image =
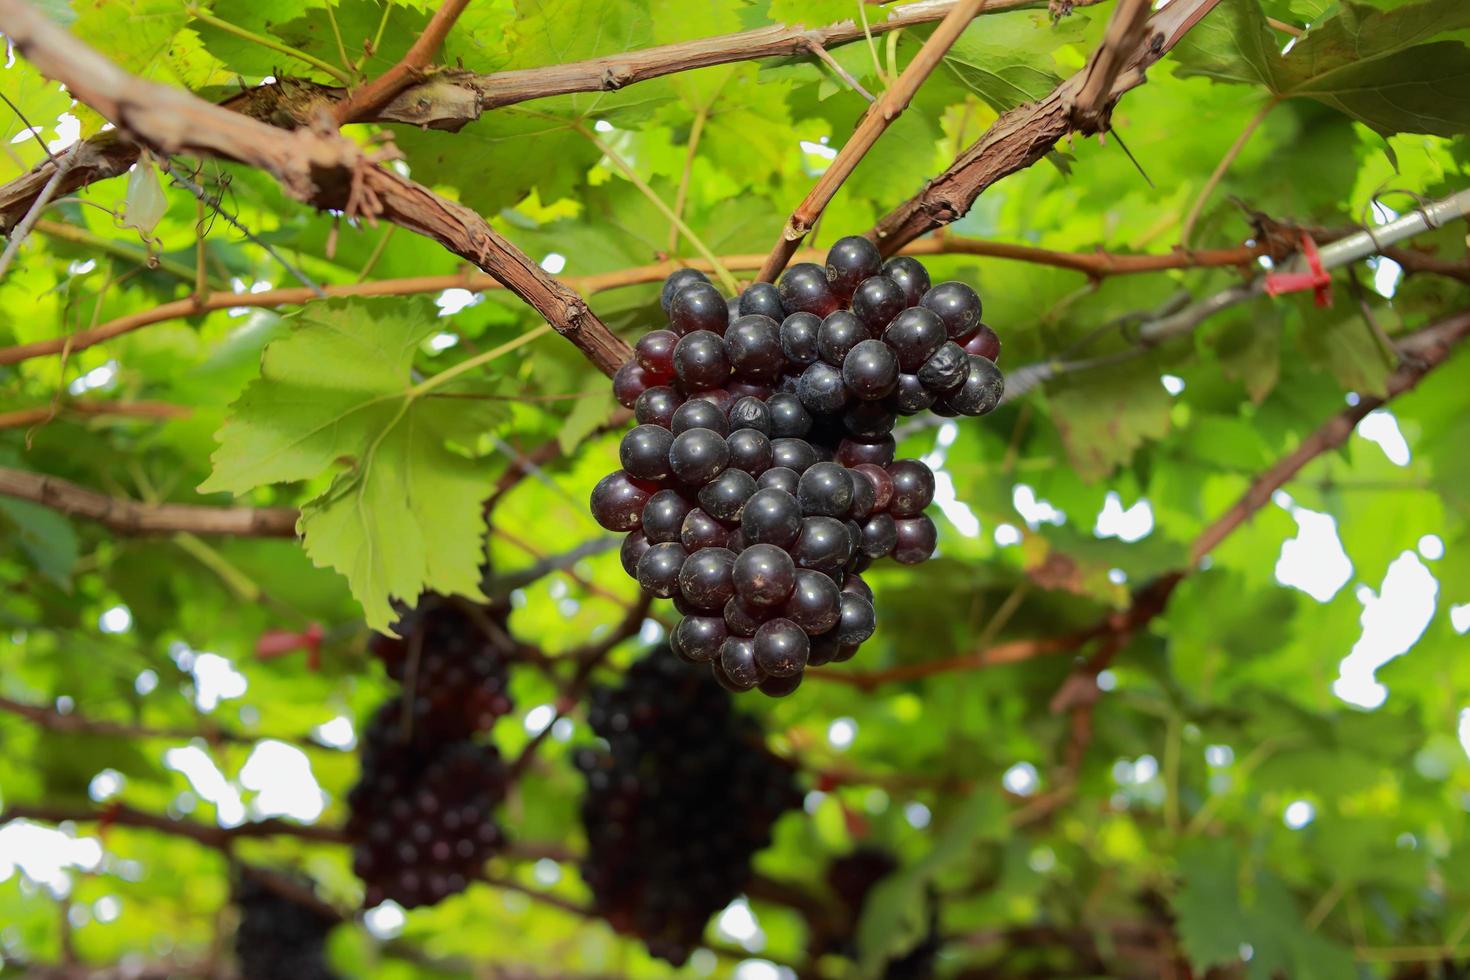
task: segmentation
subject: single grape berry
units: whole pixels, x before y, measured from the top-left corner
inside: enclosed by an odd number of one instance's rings
[[[925,386],[915,373],[899,373],[893,394],[892,403],[898,412],[906,416],[910,416],[930,408],[936,400],[936,393]]]
[[[882,273],[899,284],[904,293],[906,306],[911,307],[919,305],[923,295],[930,289],[931,282],[928,272],[919,261],[909,256],[895,256],[883,264]]]
[[[920,513],[932,502],[935,490],[935,478],[931,469],[919,459],[903,459],[888,465],[887,470],[893,484],[892,500],[888,510],[896,518],[912,517]]]
[[[638,398],[649,388],[656,383],[636,360],[628,360],[615,372],[613,380],[613,391],[615,399],[625,408],[634,408]]]
[[[667,428],[671,428],[674,412],[683,404],[683,398],[671,387],[662,385],[649,388],[642,392],[637,399],[634,406],[635,419],[640,424],[658,425]]]
[[[730,363],[724,343],[720,335],[708,330],[702,329],[688,333],[680,339],[674,350],[673,359],[675,374],[681,387],[687,392],[697,392],[720,387],[728,380],[730,373]]]
[[[622,436],[619,449],[620,462],[624,470],[633,478],[648,480],[661,480],[671,475],[669,464],[669,451],[675,437],[670,430],[656,425],[637,425]]]
[[[841,600],[841,608],[839,621],[832,631],[833,638],[841,645],[846,646],[860,644],[872,636],[876,626],[876,615],[872,603],[858,594],[850,592],[843,592]]]
[[[761,624],[754,637],[753,653],[756,665],[765,676],[776,677],[787,677],[800,674],[806,665],[810,647],[808,635],[795,623],[787,619],[777,618]]]
[[[876,501],[876,491],[866,477],[859,474],[850,468],[848,472],[853,488],[853,501],[848,515],[859,522],[865,520],[874,513]]]
[[[786,468],[795,471],[799,474],[818,461],[816,450],[811,444],[804,440],[795,438],[780,438],[772,440],[773,466]]]
[[[886,512],[891,505],[894,489],[893,479],[885,468],[886,464],[871,464],[866,463],[853,465],[852,470],[855,476],[859,475],[865,478],[874,491],[875,497],[872,509],[874,513]]]
[[[706,428],[693,428],[675,436],[669,451],[669,462],[675,476],[688,485],[701,486],[718,476],[726,467],[729,457],[724,438],[716,431]]]
[[[866,599],[870,604],[874,603],[874,592],[858,574],[848,574],[841,588],[841,592],[856,594]]]
[[[693,282],[678,290],[671,301],[669,311],[671,329],[682,336],[703,330],[722,335],[728,323],[729,315],[727,302],[719,290],[707,282]]]
[[[929,559],[933,554],[937,545],[937,530],[932,520],[926,515],[921,515],[895,520],[897,539],[893,554],[894,559],[901,564],[919,564]]]
[[[896,281],[883,275],[877,275],[864,280],[854,292],[851,303],[852,311],[868,330],[871,336],[879,336],[896,316],[907,307],[905,293]]]
[[[692,554],[684,561],[677,578],[679,593],[692,608],[713,614],[721,613],[725,605],[735,594],[732,572],[736,558],[735,554],[727,548],[710,547],[702,549]]]
[[[675,626],[674,641],[688,659],[697,663],[708,663],[719,656],[721,646],[729,634],[722,615],[706,616],[686,616]]]
[[[727,603],[723,615],[729,635],[748,638],[754,636],[760,625],[772,617],[776,611],[771,608],[754,606],[745,602],[738,594]]]
[[[726,442],[729,455],[729,467],[749,474],[754,477],[759,477],[772,466],[773,453],[770,439],[755,428],[742,428],[734,431],[727,437]]]
[[[789,363],[799,366],[804,366],[819,359],[818,337],[823,320],[811,313],[797,312],[786,317],[781,323],[779,329],[779,338],[784,356]]]
[[[733,574],[735,592],[749,606],[774,606],[785,602],[794,586],[796,568],[790,554],[773,544],[752,544],[735,559]]]
[[[736,399],[727,386],[708,390],[692,395],[690,401],[706,401],[715,406],[726,419]]]
[[[760,681],[757,688],[761,693],[773,698],[786,697],[798,689],[802,681],[803,673],[799,672],[786,677],[769,676]]]
[[[872,401],[883,398],[893,391],[898,379],[898,359],[890,347],[881,340],[863,340],[852,347],[842,365],[842,377],[849,392],[863,401]]]
[[[918,369],[917,376],[923,387],[938,394],[951,391],[963,384],[968,377],[970,368],[969,356],[964,351],[962,347],[952,341],[947,341]]]
[[[729,362],[734,373],[739,378],[750,382],[765,383],[776,381],[787,361],[780,343],[778,321],[761,314],[739,316],[727,329],[724,339]]]
[[[697,495],[699,505],[706,513],[725,524],[732,524],[738,521],[740,512],[747,500],[756,490],[755,478],[748,473],[736,468],[728,468],[701,488]]]
[[[986,415],[998,405],[1004,392],[1004,377],[993,362],[985,358],[971,356],[969,376],[961,387],[941,398],[935,405],[936,410],[942,407],[956,414],[968,416]]]
[[[677,436],[692,429],[703,428],[725,435],[728,429],[728,424],[725,416],[713,402],[701,399],[691,399],[678,407],[672,414],[670,428],[673,435]]]
[[[843,439],[839,444],[834,458],[836,462],[848,467],[854,467],[864,463],[869,463],[884,466],[893,461],[896,449],[896,443],[891,433],[876,437],[865,439]]]
[[[826,258],[826,274],[834,292],[840,300],[846,301],[851,298],[858,285],[868,278],[879,275],[882,270],[882,258],[875,244],[861,236],[847,236],[834,243]]]
[[[677,490],[665,489],[657,492],[649,500],[642,511],[642,532],[651,544],[680,541],[681,528],[688,514],[693,508],[693,504]]]
[[[873,439],[889,434],[893,428],[897,417],[895,412],[888,407],[886,401],[862,401],[848,407],[844,412],[842,418],[843,427],[847,434],[862,439]]]
[[[841,370],[827,363],[820,361],[808,366],[802,374],[798,386],[798,395],[803,406],[812,414],[826,414],[838,411],[847,403],[847,391]]]
[[[740,296],[738,310],[741,315],[759,314],[770,318],[779,323],[785,315],[778,288],[773,283],[757,282],[748,287]]]
[[[626,535],[620,548],[620,559],[622,566],[629,577],[636,579],[638,562],[651,545],[644,532],[640,530],[631,532]]]
[[[773,439],[786,438],[800,438],[809,434],[813,421],[811,415],[803,405],[799,397],[793,393],[776,393],[767,398],[766,405],[771,417],[771,426],[769,434]]]
[[[870,516],[862,526],[862,540],[860,546],[861,553],[872,559],[884,558],[892,552],[897,543],[897,531],[894,518],[885,512]]]
[[[698,270],[685,268],[676,270],[665,280],[661,290],[660,305],[665,315],[669,315],[674,296],[687,286],[702,283],[708,284],[709,280],[705,274]]]
[[[762,402],[771,395],[774,389],[773,385],[748,382],[738,379],[732,379],[723,390],[730,395],[733,401],[738,401],[748,397],[753,397]]]
[[[958,281],[948,281],[933,287],[922,297],[921,306],[932,311],[942,320],[949,338],[968,337],[981,320],[982,305],[979,297],[971,287]]]
[[[786,315],[798,312],[808,312],[820,317],[825,317],[841,305],[828,282],[823,268],[812,263],[800,263],[790,266],[779,280],[778,289]]]
[[[756,491],[747,501],[742,511],[740,529],[747,544],[747,550],[758,544],[769,544],[781,548],[788,548],[796,541],[802,529],[801,509],[796,497],[784,490],[767,487]]]
[[[673,330],[652,330],[640,337],[635,346],[635,354],[637,361],[650,378],[661,384],[665,383],[673,377],[673,350],[680,337]]]
[[[590,510],[595,520],[604,528],[611,531],[629,531],[640,527],[641,514],[653,492],[657,489],[656,485],[632,477],[621,469],[603,478],[594,488],[590,497]]]
[[[730,535],[730,529],[699,508],[694,508],[686,516],[680,532],[680,542],[692,554],[701,549],[727,547]]]
[[[972,335],[963,341],[963,347],[966,353],[975,356],[983,357],[993,362],[998,362],[1001,350],[1001,340],[994,330],[981,322]]]
[[[758,683],[762,675],[755,661],[754,640],[736,635],[727,638],[722,647],[720,659],[720,666],[725,678],[739,688],[745,690],[752,688]]]
[[[652,545],[639,561],[637,579],[641,589],[659,598],[670,598],[679,590],[678,575],[689,553],[678,542],[666,542]]]
[[[835,367],[842,368],[849,352],[860,342],[870,339],[874,336],[852,312],[838,309],[823,320],[818,332],[818,351],[820,359]]]
[[[799,485],[800,474],[791,468],[783,466],[772,466],[757,477],[757,485],[759,489],[771,488],[778,489],[790,494],[795,498]]]
[[[841,573],[851,557],[852,545],[847,528],[843,522],[832,517],[814,516],[803,519],[800,533],[790,552],[797,566],[835,575]]]
[[[799,626],[810,635],[815,636],[829,630],[836,624],[840,610],[840,591],[833,579],[824,573],[810,569],[800,568],[796,570],[793,591],[781,611],[781,616]]]
[[[944,324],[936,314],[922,307],[905,309],[888,327],[882,338],[894,351],[898,358],[900,370],[907,373],[915,373],[940,347],[947,339]]]
[[[731,407],[728,414],[729,427],[732,432],[744,429],[752,429],[769,436],[771,432],[771,412],[764,400],[756,397],[747,396],[738,399]]]
[[[844,517],[851,508],[853,497],[852,479],[845,467],[833,462],[818,462],[806,469],[801,475],[798,487],[797,499],[804,516]]]

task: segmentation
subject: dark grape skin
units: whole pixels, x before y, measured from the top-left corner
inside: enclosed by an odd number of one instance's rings
[[[701,549],[726,547],[730,536],[730,529],[699,508],[694,508],[686,516],[680,534],[680,541],[689,552],[693,553]]]
[[[824,319],[819,327],[817,342],[819,358],[828,364],[838,368],[842,368],[850,351],[862,341],[871,339],[874,335],[851,311],[838,310]]]
[[[851,298],[858,285],[867,279],[879,275],[882,270],[882,258],[876,246],[869,240],[861,236],[846,236],[833,243],[826,257],[826,274],[833,291],[839,299],[845,302]]]
[[[730,636],[753,637],[759,626],[773,615],[775,610],[753,606],[743,602],[738,595],[728,602],[724,608],[723,617]]]
[[[771,395],[774,389],[773,385],[767,384],[756,384],[733,378],[723,389],[733,401],[738,401],[750,396],[762,402]]]
[[[730,377],[730,362],[723,340],[720,335],[708,330],[697,330],[682,336],[674,350],[674,370],[680,386],[687,392],[698,392],[721,387]]]
[[[669,465],[669,451],[675,437],[670,430],[656,425],[637,425],[624,434],[619,447],[620,462],[624,470],[633,478],[647,480],[663,480],[672,474]]]
[[[723,333],[729,321],[728,305],[725,298],[718,289],[706,281],[693,283],[682,288],[675,293],[669,307],[671,329],[682,336],[701,331],[709,331],[718,335]]]
[[[847,390],[859,399],[865,401],[872,401],[884,398],[894,390],[898,377],[898,360],[891,348],[881,340],[863,340],[851,348],[842,364],[842,374]]]
[[[764,675],[771,677],[787,677],[800,674],[806,665],[810,647],[808,635],[795,623],[778,617],[762,624],[754,636],[754,657],[756,665]]]
[[[665,279],[661,291],[660,304],[665,316],[669,314],[674,296],[687,286],[697,283],[706,283],[710,282],[704,272],[694,269],[684,268],[676,270]]]
[[[921,301],[921,306],[934,312],[942,322],[950,339],[968,337],[981,321],[982,305],[979,297],[971,287],[958,281],[948,281],[939,284],[926,292]]]
[[[738,526],[732,529],[725,545],[730,550],[737,555],[745,550],[746,542],[743,533]]]
[[[739,469],[729,468],[701,488],[697,496],[700,507],[711,516],[725,524],[732,524],[738,521],[740,512],[748,498],[756,491],[755,477]]]
[[[872,636],[876,626],[876,615],[872,603],[856,593],[846,592],[842,594],[840,618],[838,622],[831,632],[833,638],[842,646],[855,645],[860,644]]]
[[[613,391],[615,399],[625,408],[632,409],[643,392],[654,385],[654,381],[636,360],[629,360],[619,367],[613,378]]]
[[[721,661],[717,658],[710,663],[711,672],[717,683],[727,691],[737,694],[746,692],[755,689],[756,685],[744,685],[738,684],[725,673],[721,665]]]
[[[780,342],[778,321],[764,315],[754,314],[739,317],[726,330],[724,341],[731,369],[738,378],[754,383],[769,383],[778,379],[786,361]]]
[[[891,433],[871,439],[845,439],[840,442],[834,458],[839,463],[850,468],[866,463],[884,466],[893,461],[896,451],[896,443]]]
[[[801,509],[795,496],[782,490],[771,488],[758,489],[748,500],[742,512],[740,528],[749,548],[762,543],[770,544],[780,548],[788,548],[796,541],[802,529]]]
[[[794,693],[799,687],[803,678],[803,673],[799,672],[786,677],[769,676],[760,681],[756,688],[764,695],[774,698],[782,698]]]
[[[841,588],[840,592],[856,594],[866,599],[870,604],[874,603],[874,592],[858,574],[848,574]]]
[[[758,478],[771,467],[773,460],[773,452],[770,439],[756,429],[747,428],[734,431],[727,437],[726,442],[729,455],[729,467],[734,470],[739,470]]]
[[[1001,351],[1001,340],[994,330],[981,322],[972,335],[962,341],[963,348],[967,354],[985,358],[994,363],[998,362]]]
[[[728,423],[725,415],[714,402],[701,399],[691,399],[678,407],[672,414],[670,427],[673,435],[677,436],[692,429],[700,428],[709,429],[723,436],[728,433]]]
[[[862,439],[878,438],[891,432],[898,417],[885,401],[859,402],[850,406],[842,415],[842,424],[847,434]]]
[[[858,464],[852,467],[853,474],[863,476],[873,489],[875,496],[874,504],[872,509],[874,513],[886,512],[891,504],[894,491],[893,479],[884,467],[887,464]]]
[[[646,389],[637,399],[634,406],[635,419],[640,424],[648,424],[671,428],[674,413],[683,403],[683,399],[672,387],[661,385]]]
[[[748,690],[758,683],[762,675],[756,663],[754,653],[754,643],[752,639],[731,635],[722,645],[720,660],[721,669],[727,679],[742,689]]]
[[[815,636],[829,630],[836,624],[840,609],[840,591],[832,578],[821,572],[809,569],[796,569],[793,592],[781,609],[781,616],[797,624],[810,635]]]
[[[651,545],[643,531],[639,530],[628,533],[624,538],[620,550],[620,559],[622,566],[629,577],[636,580],[638,561]]]
[[[893,551],[898,539],[894,518],[888,513],[879,513],[870,517],[862,524],[862,534],[861,553],[872,559],[887,557]]]
[[[830,662],[838,663],[850,660],[854,657],[862,644],[847,644],[845,645],[839,645]]]
[[[728,631],[722,615],[716,616],[685,616],[674,629],[675,641],[688,660],[698,663],[707,663],[717,658]]]
[[[669,452],[669,462],[675,476],[683,482],[692,486],[701,486],[718,476],[725,468],[728,463],[729,454],[724,439],[718,432],[705,428],[693,428],[675,436]]]
[[[951,391],[963,384],[968,377],[970,369],[969,357],[960,345],[952,341],[946,341],[919,369],[916,375],[923,386],[937,394]]]
[[[932,502],[935,490],[935,478],[931,469],[920,460],[912,459],[896,460],[886,468],[893,485],[893,496],[888,510],[896,518],[904,518],[918,515]]]
[[[661,384],[665,383],[673,377],[673,350],[679,339],[678,335],[671,330],[652,330],[640,337],[635,346],[635,355],[638,362],[650,378]]]
[[[793,374],[788,372],[783,374],[774,387],[775,393],[794,395],[796,391],[799,380],[799,374]]]
[[[768,437],[771,432],[771,412],[764,400],[756,397],[749,396],[738,399],[729,409],[728,416],[729,427],[732,432],[744,429],[753,429]]]
[[[847,470],[853,487],[853,500],[849,513],[851,517],[859,521],[864,521],[874,513],[877,498],[876,491],[870,481],[865,477],[852,470]]]
[[[779,438],[772,440],[773,466],[787,468],[795,471],[799,474],[818,461],[815,448],[805,440],[794,438]]]
[[[841,573],[851,557],[851,541],[847,528],[843,522],[831,517],[815,516],[803,518],[801,532],[789,551],[797,566],[831,574]]]
[[[942,407],[954,413],[967,416],[977,416],[987,414],[997,406],[1004,393],[1004,377],[994,363],[983,357],[972,356],[970,360],[970,373],[964,385],[940,399],[935,406],[936,410]]]
[[[772,488],[782,490],[795,497],[799,486],[800,474],[791,468],[783,466],[773,466],[759,476],[757,480],[757,485],[759,489]]]
[[[931,286],[930,276],[922,263],[910,256],[895,256],[883,264],[882,273],[897,282],[904,293],[907,306],[911,307],[919,305],[922,298]]]
[[[740,295],[738,308],[741,315],[757,314],[767,316],[779,323],[785,315],[778,288],[774,284],[765,282],[757,282],[752,284]]]
[[[850,510],[853,500],[852,478],[844,467],[833,462],[818,462],[809,467],[801,475],[798,486],[797,499],[804,516],[844,517]]]
[[[736,594],[731,574],[737,556],[727,548],[705,548],[691,554],[684,562],[678,575],[678,591],[691,607],[712,614],[721,613],[725,604]]]
[[[603,478],[594,488],[590,497],[590,509],[595,520],[604,528],[611,531],[631,531],[639,528],[643,509],[651,496],[659,488],[654,484],[636,479],[619,469]]]
[[[933,405],[936,399],[936,394],[924,386],[916,374],[901,372],[898,376],[892,400],[897,411],[903,415],[910,416],[928,409]]]
[[[775,606],[785,602],[794,587],[796,568],[791,556],[783,549],[771,544],[758,543],[748,546],[735,560],[733,575],[735,592],[746,605],[754,607]]]
[[[871,336],[880,336],[885,329],[907,306],[905,294],[897,282],[883,275],[877,275],[864,280],[853,294],[851,305],[852,311],[868,330]]]
[[[810,365],[804,370],[798,383],[798,395],[803,406],[812,414],[828,414],[838,411],[846,404],[848,395],[841,370],[823,361],[819,361]]]
[[[654,494],[645,506],[642,513],[642,530],[650,544],[679,541],[683,524],[688,514],[693,508],[693,504],[676,489],[663,489]]]
[[[778,289],[783,307],[787,315],[797,312],[808,312],[820,317],[825,317],[840,307],[841,303],[833,292],[822,267],[812,263],[798,263],[789,267],[780,278]]]
[[[673,542],[654,544],[639,560],[637,580],[640,587],[646,592],[659,598],[671,598],[679,589],[679,573],[689,554],[681,544]]]
[[[809,433],[813,422],[812,417],[794,393],[775,393],[767,399],[766,404],[771,416],[771,427],[770,434],[773,439],[784,438],[803,438]]]
[[[898,358],[900,370],[906,373],[914,373],[948,340],[944,324],[936,314],[922,307],[903,310],[882,334],[882,340],[893,349]]]
[[[919,564],[931,558],[937,546],[937,529],[932,520],[926,515],[921,514],[917,516],[896,520],[897,541],[893,553],[894,559],[901,564],[910,565]]]
[[[819,359],[818,336],[823,320],[813,314],[804,312],[796,312],[786,317],[781,323],[779,329],[779,337],[784,356],[791,363],[803,367]]]
[[[731,296],[726,299],[727,313],[727,323],[732,324],[741,314],[739,310],[739,303],[740,299],[738,295],[736,296]]]
[[[826,665],[834,660],[840,648],[830,630],[825,634],[811,637],[808,661],[808,667],[813,667]]]

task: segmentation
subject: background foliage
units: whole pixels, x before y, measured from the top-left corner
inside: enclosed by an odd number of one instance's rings
[[[1165,612],[1088,670],[1066,654],[873,686],[811,681],[788,700],[743,699],[806,773],[807,811],[785,817],[758,870],[820,897],[824,864],[864,840],[893,849],[909,868],[866,918],[859,945],[870,964],[915,940],[902,912],[931,886],[940,896],[944,974],[1087,976],[1087,949],[1118,975],[1163,975],[1181,965],[1255,977],[1409,976],[1470,955],[1470,654],[1470,421],[1466,360],[1460,357],[1306,468],[1176,589]],[[583,501],[617,456],[608,381],[510,294],[438,289],[426,294],[180,316],[64,356],[0,367],[0,462],[143,501],[302,507],[304,540],[122,536],[19,499],[0,498],[0,798],[82,819],[115,803],[212,827],[284,814],[290,826],[338,826],[356,767],[349,736],[391,688],[365,652],[367,629],[389,623],[392,597],[478,588],[483,500],[513,453],[553,441],[562,452],[493,509],[489,562],[503,574],[600,537]],[[941,558],[919,568],[874,571],[881,630],[846,671],[884,672],[1081,629],[1130,606],[1132,590],[1188,563],[1190,543],[1269,466],[1345,405],[1385,390],[1396,338],[1467,306],[1466,227],[1458,222],[1413,241],[1460,274],[1405,276],[1387,259],[1337,272],[1330,310],[1301,294],[1243,304],[1160,346],[1031,391],[980,423],[910,428],[899,452],[942,465]],[[1113,135],[1071,142],[990,190],[945,234],[1080,253],[1239,246],[1270,220],[1333,230],[1379,220],[1470,185],[1470,14],[1461,0],[1224,0],[1113,112]],[[669,205],[714,254],[763,253],[867,106],[829,67],[795,57],[708,68],[604,92],[549,97],[493,110],[458,133],[356,125],[363,142],[390,134],[413,178],[478,211],[549,271],[579,279],[700,252],[652,200]],[[464,263],[425,237],[317,213],[250,168],[201,161],[205,203],[150,165],[53,204],[0,285],[0,343],[43,341],[188,296],[197,282],[243,294],[297,284],[282,259],[319,284],[456,274]],[[63,824],[69,847],[19,821],[0,828],[0,953],[6,964],[147,962],[213,970],[232,924],[224,854],[185,836],[84,820]],[[435,908],[350,922],[333,934],[334,961],[349,975],[408,976],[437,969],[393,954],[413,947],[451,974],[492,963],[539,972],[662,975],[667,969],[602,925],[518,889],[580,905],[578,780],[566,755],[590,736],[575,711],[556,728],[502,814],[514,839],[552,848],[550,858],[496,860],[495,879]],[[434,3],[78,0],[42,6],[129,71],[218,100],[267,77],[372,78],[403,56]],[[1044,96],[1098,47],[1109,8],[1084,6],[1056,20],[1042,7],[977,18],[836,196],[813,238],[818,246],[869,228],[1014,106]],[[855,16],[849,0],[475,0],[449,35],[440,60],[482,73],[533,67],[784,22],[821,23]],[[973,282],[1006,345],[1002,368],[1130,347],[1129,318],[1239,281],[1240,270],[1192,268],[1101,278],[1047,265],[951,253],[924,257],[936,277]],[[515,591],[514,633],[553,656],[608,635],[636,596],[606,551]],[[28,121],[0,113],[0,179],[10,180],[103,120],[13,56],[0,87]],[[757,933],[726,915],[691,972],[761,976],[745,959],[801,965],[806,927],[796,909],[754,894]],[[288,835],[234,842],[242,859],[307,870],[342,909],[361,900],[343,847]],[[833,58],[871,92],[890,82],[930,30],[920,27],[833,49]],[[516,670],[517,711],[494,735],[511,756],[548,720],[557,689],[542,671]],[[592,293],[592,309],[626,338],[659,324],[654,282]],[[255,653],[264,634],[325,627],[320,666]],[[659,631],[656,621],[617,648],[599,678],[610,681]],[[71,732],[57,717],[116,721],[137,738]],[[1209,195],[1205,184],[1246,128],[1255,127]],[[48,708],[46,726],[13,706]]]

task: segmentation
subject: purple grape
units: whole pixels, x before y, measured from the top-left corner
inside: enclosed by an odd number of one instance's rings
[[[697,392],[718,388],[726,383],[730,374],[730,364],[723,340],[720,335],[705,328],[685,334],[674,348],[673,360],[675,373],[681,387],[688,392]]]
[[[753,652],[756,665],[764,675],[772,677],[788,677],[800,674],[806,665],[809,654],[810,642],[807,634],[795,623],[786,619],[777,618],[762,624],[755,633]]]
[[[966,284],[955,281],[948,281],[935,286],[926,292],[921,301],[921,306],[932,311],[941,319],[950,339],[968,337],[981,321],[982,305],[980,299],[974,290]]]
[[[897,282],[904,293],[906,305],[911,307],[919,305],[924,294],[929,290],[931,282],[928,272],[919,261],[909,256],[896,256],[887,260],[882,269],[883,274]]]
[[[907,306],[905,294],[897,282],[882,274],[865,279],[854,292],[851,303],[852,311],[868,330],[871,336],[879,336],[895,317],[899,315]]]
[[[604,528],[611,531],[630,531],[639,528],[643,509],[657,488],[656,484],[638,480],[619,469],[604,478],[593,488],[590,499],[590,510],[595,520]]]

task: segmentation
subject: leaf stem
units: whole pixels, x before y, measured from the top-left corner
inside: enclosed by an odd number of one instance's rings
[[[191,17],[215,28],[279,53],[299,60],[327,74],[345,85],[350,85],[353,81],[353,75],[331,64],[284,43],[256,33],[224,20],[197,6],[191,6],[185,9]]]
[[[1278,104],[1279,100],[1274,96],[1264,103],[1249,121],[1222,158],[1206,182],[1190,209],[1181,227],[1179,239],[1181,249],[1188,249],[1191,235],[1205,205],[1223,177],[1270,111]]]
[[[407,400],[413,400],[447,383],[457,377],[477,368],[519,348],[550,332],[552,328],[548,322],[543,324],[497,347],[467,359],[429,378],[409,389],[406,396]]]
[[[687,147],[685,161],[673,208],[674,214],[682,220],[687,200],[687,194],[693,166],[702,132],[710,111],[710,107],[715,98],[709,104],[701,105],[696,112],[692,125]],[[671,222],[669,248],[670,256],[677,252],[680,236],[679,224]]]

